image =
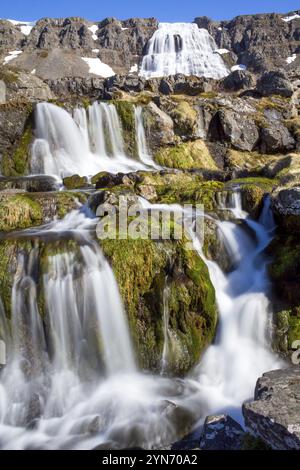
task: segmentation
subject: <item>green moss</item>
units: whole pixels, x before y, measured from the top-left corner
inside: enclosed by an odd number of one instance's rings
[[[63,181],[63,185],[69,190],[75,189],[79,189],[87,185],[87,181],[86,177],[82,177],[77,174],[72,176],[64,178]]]
[[[200,140],[196,140],[196,141],[184,143],[176,146],[162,148],[156,153],[154,158],[157,163],[168,168],[189,169],[197,168],[202,169],[209,169],[213,170],[217,169],[216,165],[204,141]]]
[[[171,116],[174,121],[176,133],[183,136],[193,134],[195,128],[197,124],[198,119],[198,115],[196,111],[189,102],[185,101],[180,101],[177,105],[175,109],[171,112]]]
[[[119,118],[121,122],[123,130],[123,136],[126,149],[128,154],[134,157],[137,156],[136,134],[135,123],[134,105],[131,102],[118,100],[112,102],[115,106],[118,113]]]
[[[42,219],[42,209],[39,203],[24,195],[14,195],[13,197],[9,196],[1,196],[0,201],[0,231],[8,231],[27,228],[41,223]]]
[[[18,80],[18,74],[15,72],[11,70],[8,70],[3,67],[1,67],[0,70],[0,80],[2,80],[7,84],[16,83]]]
[[[163,347],[163,292],[167,281],[169,288],[169,300],[170,327],[172,334],[173,344],[170,357],[170,371],[177,374],[186,373],[198,360],[205,347],[213,338],[216,325],[216,309],[214,289],[210,281],[207,269],[204,263],[193,251],[189,251],[185,243],[181,241],[170,241],[156,242],[152,240],[127,240],[102,240],[100,243],[106,256],[110,259],[128,315],[132,333],[140,364],[142,368],[160,369],[161,365],[161,359]],[[170,263],[174,263],[173,270],[168,276],[166,282],[166,275],[170,268]]]

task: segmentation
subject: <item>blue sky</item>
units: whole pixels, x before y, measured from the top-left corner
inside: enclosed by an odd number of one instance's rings
[[[157,18],[161,21],[191,21],[197,16],[209,16],[215,19],[228,19],[234,16],[242,14],[269,12],[288,12],[296,9],[300,9],[300,1],[294,0],[193,0],[112,0],[105,1],[93,0],[53,0],[48,2],[40,0],[12,0],[8,1],[2,0],[0,8],[0,17],[4,18],[24,20],[34,20],[45,16],[52,17],[81,16],[93,20],[100,20],[109,16],[113,16],[121,19],[125,19],[131,17],[149,17],[153,16]]]

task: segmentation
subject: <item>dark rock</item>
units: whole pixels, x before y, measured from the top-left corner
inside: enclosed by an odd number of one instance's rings
[[[185,95],[195,96],[201,93],[206,92],[212,91],[213,80],[203,77],[190,76],[186,76],[182,74],[177,74],[177,75],[166,77],[161,79],[158,86],[158,91],[163,94],[167,95],[172,94],[187,94]]]
[[[0,177],[0,191],[4,190],[13,189],[19,189],[30,192],[44,192],[55,191],[59,189],[59,185],[58,181],[54,178],[50,176],[43,176],[39,175],[37,176],[24,177],[16,178],[18,177],[12,178]]]
[[[298,187],[288,189],[280,189],[275,192],[272,199],[272,204],[275,214],[286,216],[287,215],[291,215],[300,216],[300,188]]]
[[[223,109],[217,112],[214,116],[210,124],[209,135],[212,140],[223,141],[229,141],[233,147],[240,150],[251,151],[254,149],[259,139],[259,133],[256,124],[251,118],[230,110]]]
[[[285,72],[281,71],[270,71],[263,74],[261,78],[258,80],[256,90],[264,96],[276,95],[280,95],[286,97],[291,97],[293,93],[293,87],[287,76]]]
[[[73,95],[86,97],[93,98],[100,98],[103,96],[104,88],[104,83],[105,79],[100,77],[89,77],[85,78],[81,77],[66,77],[61,79],[46,80],[49,87],[54,94],[59,97],[68,97],[69,95]]]
[[[299,413],[300,405],[300,367],[294,367],[289,369],[272,371],[265,374],[258,379],[255,390],[254,402],[243,404],[243,412],[246,426],[252,434],[259,437],[270,446],[273,450],[300,450],[300,417]]]
[[[110,92],[117,89],[127,92],[140,92],[144,90],[145,83],[145,79],[141,77],[130,75],[116,75],[105,80],[104,85],[106,92]]]
[[[281,123],[277,121],[273,121],[272,123],[268,123],[268,126],[261,129],[260,140],[260,145],[262,153],[270,153],[287,152],[295,148],[295,141],[287,128]]]
[[[255,86],[255,79],[253,75],[249,72],[245,70],[236,70],[223,79],[220,84],[220,88],[226,91],[237,91],[250,89]]]
[[[242,427],[228,415],[222,414],[224,415],[208,416],[205,421],[200,441],[200,448],[204,450],[237,450],[241,449],[245,433]]]

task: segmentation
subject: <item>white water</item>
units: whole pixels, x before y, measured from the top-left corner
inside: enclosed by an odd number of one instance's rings
[[[158,169],[160,167],[154,163],[154,162],[149,151],[146,138],[144,125],[143,121],[142,108],[141,106],[135,106],[135,117],[136,137],[138,153],[139,158],[141,162],[150,167]]]
[[[147,53],[143,58],[140,75],[146,78],[159,77],[173,75],[180,73],[187,75],[193,75],[219,79],[225,77],[229,73],[221,56],[216,52],[217,48],[211,35],[204,29],[199,29],[196,24],[188,23],[160,23],[158,28],[150,40]]]
[[[63,109],[50,103],[41,103],[36,106],[36,138],[32,147],[31,170],[32,174],[42,174],[53,175],[60,178],[70,175],[78,174],[84,176],[91,176],[101,171],[107,171],[113,173],[143,170],[156,167],[146,148],[142,118],[136,118],[137,126],[137,143],[139,147],[139,160],[127,156],[125,150],[122,127],[115,106],[111,104],[94,102],[87,110],[80,108],[74,110],[73,116]],[[141,111],[136,111],[136,115],[141,116]]]
[[[216,293],[219,310],[219,325],[215,343],[208,348],[199,365],[188,377],[182,380],[142,374],[136,370],[128,330],[117,287],[110,267],[90,238],[89,232],[97,220],[87,218],[83,212],[74,211],[61,221],[52,223],[41,229],[23,232],[36,238],[63,234],[79,242],[79,250],[63,250],[47,256],[47,266],[43,271],[49,325],[43,323],[38,312],[37,287],[34,275],[38,258],[38,242],[27,260],[21,255],[13,289],[12,337],[8,334],[7,322],[0,307],[0,329],[8,347],[8,363],[0,377],[0,446],[5,449],[32,448],[92,448],[98,445],[125,447],[142,446],[146,448],[157,447],[175,440],[178,432],[172,403],[191,413],[194,419],[202,419],[208,414],[227,410],[240,420],[242,402],[252,397],[256,380],[262,373],[281,365],[271,350],[268,336],[270,313],[268,298],[269,284],[266,273],[266,259],[262,252],[272,236],[274,225],[267,200],[259,224],[247,218],[239,205],[241,199],[234,197],[233,214],[242,214],[243,224],[249,225],[247,230],[233,222],[219,222],[219,227],[236,264],[233,271],[226,276],[215,263],[204,258],[199,239],[194,238],[195,249],[207,264]],[[169,343],[169,312],[166,289],[165,308],[163,365],[167,366]],[[151,206],[145,202],[146,207],[158,207],[165,211],[167,205]]]

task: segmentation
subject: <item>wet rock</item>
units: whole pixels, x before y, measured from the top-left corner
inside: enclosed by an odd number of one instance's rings
[[[27,428],[32,429],[37,426],[37,420],[41,417],[42,411],[42,409],[39,395],[35,392],[31,397],[28,404],[26,416],[25,421],[27,425]]]
[[[265,374],[258,379],[255,390],[254,401],[243,405],[243,414],[245,419],[245,423],[250,432],[256,436],[258,436],[274,450],[300,450],[300,418],[299,414],[300,404],[300,367],[295,367],[289,369],[272,371]]]
[[[242,427],[228,415],[222,414],[224,415],[208,416],[205,421],[200,441],[200,448],[203,450],[238,450],[242,448],[243,441],[245,433]]]
[[[264,96],[279,95],[286,97],[291,97],[293,94],[293,87],[287,76],[285,72],[281,71],[270,71],[263,74],[261,78],[258,80],[256,90]]]
[[[14,189],[18,189],[30,192],[42,192],[55,191],[59,189],[59,184],[57,180],[53,177],[49,176],[37,175],[39,176],[22,177],[18,178],[17,177],[13,178],[0,177],[0,191]]]
[[[220,84],[220,89],[227,91],[234,91],[247,90],[252,89],[255,85],[255,77],[249,72],[245,70],[236,70],[223,79]]]
[[[273,121],[272,123],[268,123],[268,126],[262,128],[261,131],[260,138],[261,142],[260,145],[262,153],[270,153],[287,152],[295,148],[295,141],[289,131],[282,123],[277,121]]]
[[[291,215],[300,216],[300,187],[296,187],[292,188],[283,189],[279,188],[273,195],[272,204],[275,214],[284,215],[282,216]]]

